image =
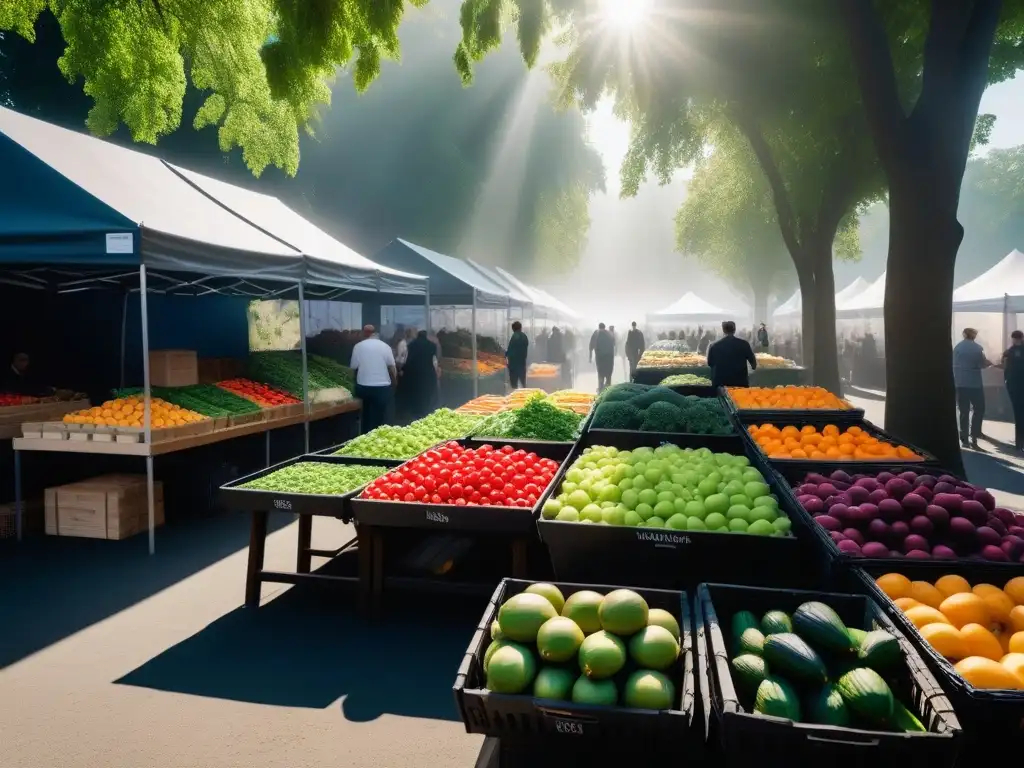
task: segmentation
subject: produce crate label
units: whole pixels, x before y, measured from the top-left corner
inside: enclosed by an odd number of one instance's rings
[[[637,541],[650,542],[654,543],[656,547],[674,548],[678,545],[687,545],[691,543],[690,537],[682,534],[666,533],[648,530],[636,530]]]
[[[555,718],[554,723],[555,731],[561,734],[578,735],[584,735],[584,727],[582,722],[574,721],[561,718]]]
[[[275,509],[284,510],[292,510],[293,506],[291,501],[287,499],[273,499],[273,505]]]
[[[450,520],[448,516],[438,511],[427,509],[425,513],[427,521],[444,524],[448,524]]]

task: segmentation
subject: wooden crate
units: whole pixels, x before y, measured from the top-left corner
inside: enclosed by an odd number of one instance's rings
[[[263,410],[261,410],[249,413],[234,415],[229,417],[229,426],[234,427],[266,420],[266,416]]]
[[[148,502],[145,476],[116,474],[102,476],[78,483],[46,489],[44,499],[45,532],[49,535],[72,536],[118,540],[127,538],[148,528]],[[157,526],[164,523],[163,484],[158,482],[154,484],[154,515]]]
[[[151,429],[151,443],[157,443],[210,433],[214,430],[214,419],[206,419],[200,422],[180,426]],[[145,441],[145,430],[140,427],[115,427],[111,440],[123,443],[139,443]]]
[[[219,382],[243,376],[245,371],[245,360],[233,358],[198,358],[198,384],[215,384]]]
[[[42,499],[22,500],[22,528],[23,538],[42,534],[44,530],[44,505]],[[0,504],[0,539],[8,539],[15,538],[17,534],[16,523],[16,506],[13,501],[5,504]]]
[[[198,383],[198,361],[196,352],[192,350],[154,350],[149,353],[151,387],[177,387],[194,385]]]
[[[300,416],[304,413],[304,404],[300,403],[296,404],[284,405],[262,409],[267,421],[272,421]]]

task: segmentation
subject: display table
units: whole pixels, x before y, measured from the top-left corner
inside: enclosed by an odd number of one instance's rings
[[[153,459],[157,456],[171,454],[225,441],[262,433],[266,434],[266,454],[268,467],[270,463],[270,433],[277,429],[316,421],[350,413],[357,414],[361,409],[361,400],[353,399],[335,405],[317,406],[308,415],[303,413],[267,421],[261,421],[150,443],[128,443],[64,440],[41,438],[14,438],[15,499],[17,522],[20,539],[22,498],[21,489],[21,462],[20,455],[21,451],[72,453],[142,458],[146,460],[150,541],[150,552],[155,551],[154,536]]]

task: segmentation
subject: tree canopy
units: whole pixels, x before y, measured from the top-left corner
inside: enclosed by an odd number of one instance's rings
[[[399,57],[398,27],[408,6],[423,6],[427,0],[234,0],[214,3],[201,0],[144,0],[117,2],[98,0],[6,0],[0,7],[0,31],[11,31],[32,41],[39,16],[48,10],[57,19],[66,47],[58,62],[62,73],[70,82],[80,82],[93,103],[87,121],[91,132],[101,136],[111,135],[122,123],[128,127],[135,141],[153,144],[181,125],[185,92],[190,86],[205,95],[192,121],[195,129],[216,125],[221,151],[240,147],[246,164],[257,176],[271,164],[294,176],[299,165],[299,132],[313,132],[320,107],[331,102],[330,82],[338,67],[350,65],[355,88],[363,91],[379,74],[382,59]]]

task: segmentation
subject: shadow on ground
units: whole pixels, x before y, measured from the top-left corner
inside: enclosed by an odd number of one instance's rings
[[[193,519],[159,529],[156,534],[156,555],[148,554],[148,536],[143,534],[121,541],[46,536],[22,541],[0,541],[0,585],[0,613],[7,631],[0,632],[0,669],[9,665],[137,603],[249,545],[249,516],[236,513],[225,513],[210,517]],[[294,516],[272,516],[271,526],[274,531],[295,520]],[[238,572],[239,601],[244,594],[244,573]]]
[[[451,690],[457,669],[481,615],[481,602],[444,597],[416,597],[388,607],[383,618],[372,621],[358,614],[353,593],[292,589],[259,608],[238,608],[120,679],[115,683],[171,692],[277,706],[327,708],[344,696],[341,708],[348,721],[369,722],[385,714],[460,721]]]
[[[971,483],[982,486],[986,488],[1020,496],[1024,496],[1024,473],[1020,465],[1008,460],[998,453],[967,450],[963,450],[962,454],[966,476]]]

